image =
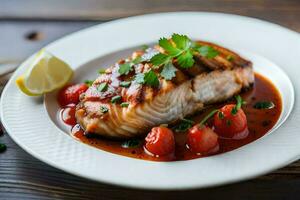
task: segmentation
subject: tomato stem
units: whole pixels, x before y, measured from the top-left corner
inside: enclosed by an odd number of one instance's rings
[[[238,111],[241,107],[244,102],[240,95],[236,95],[238,96],[235,96],[236,101],[237,101],[236,105],[232,110],[231,112],[233,116],[234,115],[237,114]]]
[[[200,127],[203,126],[206,121],[213,116],[215,116],[213,115],[219,111],[218,109],[215,109],[213,110],[207,115],[203,118],[199,124]]]

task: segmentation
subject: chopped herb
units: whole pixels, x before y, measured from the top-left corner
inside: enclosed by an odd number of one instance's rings
[[[229,61],[233,61],[234,59],[234,57],[230,55],[229,55],[225,58]]]
[[[129,105],[129,103],[128,102],[124,102],[119,105],[122,107],[128,107]]]
[[[130,86],[131,82],[129,81],[122,81],[121,83],[120,81],[120,86],[123,87],[128,88]]]
[[[256,109],[271,109],[275,107],[275,104],[271,101],[263,101],[255,103],[255,105],[253,107]]]
[[[111,103],[115,103],[120,102],[121,98],[122,97],[118,95],[113,97],[112,96]]]
[[[133,139],[123,142],[121,146],[124,148],[134,148],[139,146],[141,142],[139,142],[141,141],[136,139]]]
[[[232,122],[231,120],[226,120],[226,124],[227,126],[231,126]]]
[[[90,87],[92,85],[94,81],[92,80],[85,80],[84,83]]]
[[[105,82],[101,83],[97,88],[97,90],[100,92],[105,92],[107,90],[108,86],[109,85]]]
[[[161,76],[166,80],[170,80],[177,75],[175,73],[177,70],[171,62],[170,62],[166,64],[161,72]]]
[[[237,102],[236,106],[233,106],[235,107],[231,110],[231,114],[233,115],[236,115],[238,111],[244,103],[244,102],[240,95],[236,96],[235,97]]]
[[[144,84],[148,85],[149,86],[158,87],[159,85],[159,81],[157,76],[153,70],[150,70],[144,74]]]
[[[110,110],[105,106],[100,106],[100,110],[102,113],[106,113]]]
[[[144,51],[150,47],[147,45],[142,45],[140,48]]]
[[[201,126],[205,124],[207,120],[213,116],[215,116],[213,115],[219,111],[218,109],[214,109],[216,110],[212,110],[209,114],[205,116],[199,124]]]
[[[140,56],[136,57],[133,61],[132,59],[132,64],[137,64],[141,62],[142,62],[142,58],[143,57]]]
[[[105,74],[106,73],[106,69],[99,69],[98,72],[100,74]]]
[[[119,67],[119,70],[118,71],[120,75],[127,75],[132,69],[132,65],[129,63],[123,63],[125,64],[121,64]]]
[[[0,143],[0,153],[4,152],[6,149],[7,148],[5,144]]]
[[[219,111],[218,114],[219,119],[224,119],[224,117],[225,117],[223,112]]]
[[[148,71],[149,72],[137,74],[135,77],[135,81],[140,84],[145,84],[149,86],[158,87],[159,85],[159,81],[157,76],[153,70],[152,69]]]
[[[215,57],[220,53],[212,47],[210,46],[200,46],[202,47],[198,47],[197,49],[200,54],[201,55],[205,57],[210,59]]]
[[[119,69],[118,71],[120,75],[127,75],[131,70],[132,72],[132,66],[137,64],[143,61],[143,58],[140,56],[137,57],[131,61],[119,65]]]
[[[175,132],[184,132],[188,130],[190,128],[191,128],[194,123],[194,121],[191,121],[193,120],[183,118],[179,124],[174,127]]]
[[[135,76],[135,80],[137,83],[142,84],[144,83],[144,76],[146,76],[142,73],[140,73]]]

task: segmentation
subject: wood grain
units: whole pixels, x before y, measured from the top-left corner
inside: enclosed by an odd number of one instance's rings
[[[110,0],[94,1],[96,0],[76,1],[65,0],[63,4],[59,0],[43,1],[26,0],[28,1],[4,0],[0,2],[0,62],[9,60],[19,62],[48,43],[71,32],[103,22],[108,19],[113,19],[125,16],[162,11],[186,10],[227,12],[250,16],[271,21],[300,32],[300,1],[292,0],[285,1],[277,0],[209,0],[189,0],[181,1],[177,0],[153,1],[124,0],[122,1]],[[220,187],[187,191],[148,191],[131,189],[98,183],[74,176],[49,166],[28,154],[12,141],[8,134],[4,134],[4,136],[0,136],[0,143],[5,143],[8,147],[5,153],[0,154],[0,200],[13,199],[150,199],[184,199],[193,198],[216,199],[224,198],[237,199],[297,199],[299,195],[300,179],[300,161],[261,177],[251,180]],[[39,40],[29,40],[25,38],[33,32],[40,32],[44,36]],[[0,90],[6,81],[7,77],[0,77]]]

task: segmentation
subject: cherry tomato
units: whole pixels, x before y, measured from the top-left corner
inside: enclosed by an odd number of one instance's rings
[[[60,90],[60,91],[58,95],[58,100],[61,106],[65,106],[69,104],[75,104],[79,103],[79,98],[80,94],[84,93],[88,88],[89,87],[85,84],[77,84],[73,85],[70,85],[66,86]]]
[[[210,128],[204,125],[200,127],[199,125],[196,125],[189,129],[187,136],[187,143],[188,147],[192,152],[199,153],[205,155],[214,153],[218,151],[219,150],[218,135]]]
[[[235,114],[232,110],[233,110],[235,106],[234,104],[230,104],[222,107],[219,112],[217,112],[214,116],[213,125],[217,134],[225,138],[238,139],[242,139],[248,136],[249,131],[248,130],[247,121],[246,116],[244,112],[240,107]]]
[[[175,141],[174,136],[172,130],[169,129],[165,127],[154,127],[145,139],[146,142],[145,147],[147,151],[148,151],[155,156],[163,156],[172,154],[175,150]]]

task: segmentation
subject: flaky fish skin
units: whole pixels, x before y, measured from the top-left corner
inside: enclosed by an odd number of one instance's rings
[[[158,125],[171,123],[204,109],[211,104],[224,101],[241,92],[241,90],[252,86],[254,82],[254,73],[252,63],[242,58],[237,54],[216,44],[199,41],[200,44],[211,46],[219,51],[219,55],[214,58],[210,59],[197,55],[195,64],[192,68],[186,69],[182,69],[178,67],[174,59],[173,64],[177,66],[176,77],[169,81],[159,77],[160,82],[159,87],[155,88],[139,84],[133,81],[128,88],[120,86],[120,82],[128,80],[135,74],[147,71],[152,66],[148,63],[139,64],[134,66],[134,73],[121,78],[117,73],[119,65],[125,61],[123,60],[106,70],[106,74],[100,75],[89,89],[81,96],[81,100],[76,109],[76,117],[77,121],[86,132],[92,133],[111,138],[129,138],[143,136],[153,127]],[[122,102],[129,102],[128,107],[123,107],[118,103],[111,103],[110,98],[116,95],[122,96]],[[108,88],[105,92],[99,93],[96,88],[103,82],[109,83]],[[145,55],[147,52],[138,51],[133,53],[131,60],[138,56]],[[104,106],[109,111],[105,112],[99,108]]]

